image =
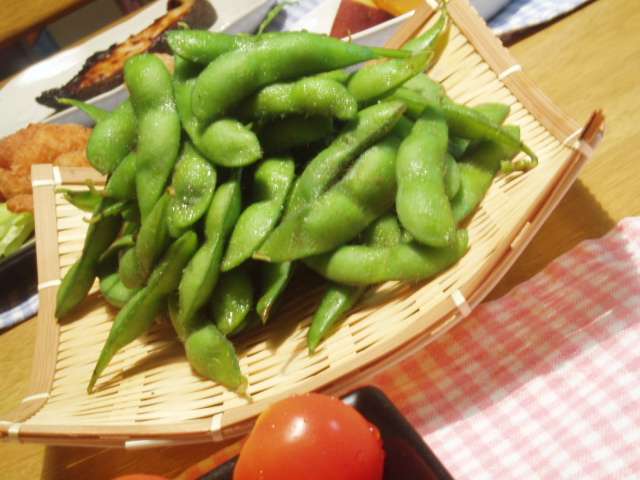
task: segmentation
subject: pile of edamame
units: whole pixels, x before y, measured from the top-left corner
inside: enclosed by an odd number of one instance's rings
[[[520,140],[518,128],[502,125],[510,110],[505,104],[484,104],[472,108],[450,101],[441,85],[426,74],[448,30],[445,9],[434,27],[399,50],[372,48],[308,32],[287,32],[234,35],[184,29],[167,34],[176,61],[173,74],[157,56],[143,53],[127,61],[123,75],[131,96],[111,113],[74,101],[97,122],[86,150],[91,164],[108,178],[103,189],[64,193],[70,202],[92,213],[81,256],[64,277],[58,293],[56,316],[62,317],[81,304],[97,278],[103,296],[118,312],[89,383],[89,393],[118,350],[141,336],[162,312],[168,315],[195,371],[239,393],[246,391],[247,379],[241,371],[232,339],[272,319],[296,269],[309,268],[327,279],[325,291],[308,333],[308,348],[312,354],[334,324],[357,303],[369,285],[392,280],[414,281],[432,277],[458,261],[468,249],[468,234],[459,224],[477,207],[497,172],[531,169],[538,159]],[[521,150],[529,157],[517,163],[510,160]]]

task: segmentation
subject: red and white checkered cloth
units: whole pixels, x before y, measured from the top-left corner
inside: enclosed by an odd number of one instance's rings
[[[405,415],[456,479],[624,479],[640,477],[640,222],[639,218],[626,218],[602,239],[586,241],[555,261],[533,279],[518,286],[503,298],[478,306],[470,316],[449,332],[410,357],[373,378],[370,383],[381,389]],[[238,452],[237,443],[196,466],[179,479],[195,478]]]
[[[408,418],[454,477],[460,479],[617,479],[640,478],[640,218],[627,218],[602,239],[586,241],[555,261],[533,279],[518,286],[501,299],[481,305],[464,321],[438,340],[408,359],[374,378],[373,384],[381,388]]]

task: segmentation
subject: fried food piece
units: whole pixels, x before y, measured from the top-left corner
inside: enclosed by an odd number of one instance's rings
[[[86,100],[119,86],[123,81],[123,68],[126,61],[134,55],[147,52],[158,53],[168,53],[169,49],[165,40],[165,33],[183,23],[194,29],[205,29],[213,25],[216,15],[212,5],[206,0],[169,0],[167,13],[141,32],[130,37],[122,43],[112,45],[109,49],[97,52],[90,56],[78,74],[64,86],[43,92],[36,100],[40,104],[51,107],[58,111],[69,107],[59,103],[58,98],[69,98],[81,100]]]
[[[14,212],[33,211],[33,205],[31,179],[31,165],[36,164],[50,163],[60,166],[90,166],[85,152],[91,129],[81,125],[71,124],[53,124],[35,123],[3,139],[0,143],[0,193],[2,200],[6,200],[8,209]]]

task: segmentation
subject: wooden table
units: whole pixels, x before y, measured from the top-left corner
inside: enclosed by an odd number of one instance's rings
[[[572,117],[581,123],[586,123],[592,111],[601,107],[608,118],[604,141],[570,190],[534,238],[524,253],[490,295],[491,300],[506,293],[514,286],[532,277],[550,262],[586,239],[601,237],[625,217],[640,215],[640,196],[638,192],[640,173],[640,138],[636,131],[640,116],[637,99],[640,94],[640,32],[640,11],[633,2],[626,0],[598,0],[553,23],[514,41],[508,48],[537,85]],[[0,444],[0,475],[8,480],[19,479],[107,479],[126,473],[143,472],[175,477],[186,467],[206,457],[219,447],[210,444],[172,447],[135,451]],[[34,318],[0,335],[0,413],[12,409],[24,397],[30,376],[35,334]]]
[[[30,33],[34,32],[56,20],[89,3],[94,0],[30,0],[26,2],[20,1],[4,2],[2,13],[0,17],[0,47],[7,44],[24,37]]]

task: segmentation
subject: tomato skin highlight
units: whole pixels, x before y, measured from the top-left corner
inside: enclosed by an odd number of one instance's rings
[[[335,397],[314,392],[302,395],[293,395],[271,405],[261,414],[243,446],[234,471],[233,480],[382,480],[384,468],[384,452],[379,431],[354,408]]]

